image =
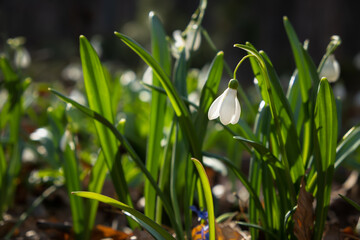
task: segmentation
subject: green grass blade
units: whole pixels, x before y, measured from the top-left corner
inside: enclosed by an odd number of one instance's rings
[[[182,173],[183,172],[179,171],[180,167],[180,161],[183,160],[184,156],[183,157],[184,151],[184,142],[181,141],[182,137],[180,133],[179,125],[175,122],[175,139],[173,145],[173,149],[171,158],[170,171],[169,175],[170,179],[169,187],[170,189],[170,196],[172,204],[174,211],[175,218],[177,222],[177,223],[180,227],[182,224],[180,207],[179,206],[177,192],[177,187],[180,177]],[[182,232],[178,237],[178,239],[184,239],[184,236]]]
[[[316,129],[315,150],[316,156],[315,161],[315,165],[317,169],[317,176],[318,188],[316,196],[317,200],[315,229],[314,236],[314,240],[321,239],[325,223],[330,200],[331,187],[336,153],[337,133],[337,119],[335,99],[334,98],[331,87],[327,80],[325,78],[321,80],[318,91],[315,109],[315,125]]]
[[[169,99],[176,114],[179,118],[179,120],[181,127],[185,134],[189,142],[191,152],[194,157],[201,157],[201,150],[198,145],[197,137],[194,133],[195,129],[191,119],[190,114],[184,103],[179,95],[176,91],[170,79],[166,73],[155,59],[143,48],[136,42],[130,38],[122,34],[115,32],[115,35],[118,37],[137,54],[152,68],[153,72],[158,78],[167,94]]]
[[[344,200],[350,204],[359,211],[360,211],[360,206],[359,204],[352,200],[347,197],[340,194],[339,195],[340,197],[344,199]]]
[[[88,186],[88,191],[97,193],[101,193],[102,188],[105,180],[108,169],[107,169],[104,155],[102,151],[101,151],[98,156],[97,160],[92,168],[90,176],[90,180]],[[97,213],[98,201],[97,201],[89,199],[85,202],[86,206],[85,209],[88,209],[85,213],[85,222],[86,220],[85,227],[86,235],[90,234],[94,226],[95,222],[96,215]]]
[[[80,50],[85,86],[90,108],[97,112],[111,123],[113,123],[113,115],[111,107],[111,102],[108,88],[103,68],[97,55],[96,52],[88,41],[84,36],[80,36]],[[107,165],[111,175],[114,186],[118,195],[121,200],[132,206],[132,202],[129,199],[129,195],[124,195],[127,190],[127,183],[123,181],[124,174],[121,168],[115,168],[114,165],[117,149],[117,141],[114,135],[102,124],[95,121],[95,125],[102,149],[104,153]]]
[[[192,158],[192,160],[196,167],[199,174],[201,183],[205,197],[205,200],[208,214],[209,234],[209,240],[215,240],[215,223],[214,208],[212,194],[210,184],[204,168],[200,162],[196,159]]]
[[[84,212],[83,203],[82,199],[76,197],[70,194],[72,192],[81,190],[80,181],[79,177],[80,173],[78,166],[79,165],[75,155],[75,144],[72,138],[70,131],[66,130],[62,139],[62,142],[60,147],[62,151],[63,168],[65,180],[65,184],[68,192],[73,222],[73,227],[76,238],[84,238]]]
[[[174,72],[174,85],[179,94],[182,99],[185,98],[187,99],[187,73],[187,63],[186,59],[185,50],[183,50],[180,54],[179,58],[176,60]]]
[[[150,124],[147,150],[146,167],[152,175],[154,179],[158,179],[159,164],[161,149],[160,142],[163,137],[163,131],[166,108],[166,96],[152,89],[150,116]],[[149,17],[151,32],[151,36],[152,54],[154,58],[160,65],[167,75],[170,75],[171,71],[171,60],[165,33],[162,24],[157,16],[152,12],[150,12]],[[149,182],[145,181],[144,193],[145,201],[145,215],[152,219],[155,219],[156,193],[152,189]],[[152,81],[152,85],[159,87],[161,84],[156,74],[153,74]]]
[[[232,161],[226,158],[225,157],[210,153],[204,152],[204,156],[208,156],[211,157],[218,159],[228,166],[228,168],[231,169],[236,176],[241,182],[249,193],[249,194],[251,198],[254,202],[255,206],[260,213],[260,217],[262,222],[266,229],[267,224],[266,217],[264,210],[260,201],[259,195],[255,189],[252,186],[251,182],[249,182],[244,174],[234,165]]]
[[[302,104],[299,111],[303,113],[303,122],[298,122],[299,125],[303,125],[303,159],[304,165],[306,165],[309,159],[312,152],[313,147],[312,134],[314,126],[313,125],[313,111],[315,100],[314,95],[315,93],[312,86],[318,86],[319,80],[316,68],[311,58],[300,42],[292,26],[287,17],[284,17],[284,25],[293,53],[298,73],[299,82]]]
[[[19,80],[18,76],[12,68],[10,64],[10,63],[6,57],[2,56],[0,58],[0,68],[2,71],[4,77],[4,81],[8,83],[13,81],[17,81]]]
[[[149,53],[136,42],[130,38],[115,31],[115,35],[118,37],[137,54],[153,69],[153,73],[158,77],[161,83],[167,94],[177,116],[185,115],[189,115],[189,113],[179,96],[171,82],[170,78],[164,70],[156,60],[152,57],[150,53]]]
[[[149,218],[144,215],[133,208],[121,202],[106,196],[96,193],[79,191],[81,192],[73,192],[74,195],[86,198],[97,200],[123,210],[126,214],[132,218],[142,226],[151,234],[157,239],[175,239],[168,232],[159,225]]]
[[[360,125],[357,125],[349,130],[343,137],[341,141],[338,145],[336,151],[335,169],[352,153],[359,147],[360,143]]]
[[[169,132],[167,136],[167,141],[164,149],[164,153],[162,157],[162,165],[160,169],[159,180],[159,188],[164,192],[165,188],[169,181],[171,164],[170,154],[170,148],[173,134],[174,130],[175,121],[172,121],[171,126]],[[160,223],[162,219],[162,212],[163,212],[161,199],[159,198],[157,199],[156,214],[156,223]]]
[[[216,97],[216,93],[217,93],[223,70],[223,66],[224,52],[218,52],[211,64],[209,70],[206,82],[201,92],[200,102],[198,110],[195,121],[195,127],[199,136],[199,140],[201,144],[205,136],[208,122],[208,114],[207,114],[211,104]]]
[[[300,86],[302,99],[304,103],[308,101],[310,96],[309,92],[311,88],[311,80],[309,75],[307,66],[305,63],[303,52],[303,47],[298,38],[292,26],[287,17],[284,17],[283,21],[286,32],[287,33],[294,56],[295,61],[298,71]]]
[[[290,106],[283,91],[281,86],[280,81],[269,59],[264,52],[260,52],[260,53],[264,60],[267,70],[271,84],[271,92],[273,93],[274,109],[270,108],[274,115],[278,115],[274,118],[275,126],[277,129],[278,141],[283,143],[285,145],[279,144],[283,152],[285,152],[290,166],[290,171],[293,182],[299,182],[302,175],[304,175],[304,169],[301,151],[297,133],[294,119]],[[277,124],[276,121],[280,121]],[[276,125],[280,125],[277,128]]]
[[[281,169],[285,168],[284,167],[280,161],[271,153],[271,151],[260,143],[243,138],[239,136],[235,136],[234,139],[238,140],[244,143],[246,143],[253,147],[258,154],[260,154],[261,158],[266,162],[270,163],[272,165]]]
[[[278,143],[283,155],[282,159],[284,163],[285,168],[289,170],[291,175],[291,182],[299,182],[301,177],[304,173],[304,168],[303,168],[301,152],[293,116],[290,106],[283,91],[278,77],[269,59],[263,51],[258,52],[249,42],[247,45],[237,44],[233,46],[243,49],[253,56],[254,56],[257,61],[258,68],[254,69],[254,74],[259,74],[258,71],[260,71],[261,76],[264,80],[266,91],[262,92],[264,100],[268,99],[271,112],[274,119],[276,134]],[[295,201],[295,192],[290,189],[292,201]],[[291,138],[291,142],[287,140]]]
[[[251,229],[252,228],[263,231],[264,232],[270,235],[274,239],[280,239],[279,236],[276,235],[267,229],[264,228],[258,225],[244,222],[240,221],[236,221],[236,223],[242,226],[247,227]]]

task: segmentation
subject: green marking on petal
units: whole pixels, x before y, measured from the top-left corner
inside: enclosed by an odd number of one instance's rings
[[[237,90],[239,84],[237,79],[231,79],[228,84],[228,86],[229,88]]]

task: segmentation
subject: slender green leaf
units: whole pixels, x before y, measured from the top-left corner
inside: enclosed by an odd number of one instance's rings
[[[102,151],[98,154],[97,160],[91,170],[90,179],[88,186],[88,191],[97,193],[101,193],[108,169],[107,169],[104,155]],[[85,227],[86,234],[90,234],[94,226],[97,212],[98,205],[98,201],[97,201],[89,199],[85,203],[85,209],[87,209],[87,211],[85,211],[85,216],[84,218],[86,222]]]
[[[84,212],[83,203],[82,199],[76,197],[70,194],[72,192],[81,190],[79,175],[78,163],[75,154],[75,144],[72,138],[70,131],[66,130],[62,138],[62,142],[60,147],[62,151],[63,164],[63,168],[65,179],[65,183],[69,196],[73,223],[73,227],[76,238],[84,238]]]
[[[208,214],[209,234],[209,239],[211,240],[215,240],[215,223],[214,208],[212,194],[210,184],[204,168],[200,162],[196,159],[192,158],[192,160],[194,163],[196,167],[199,174],[202,187],[204,192],[207,210]]]
[[[304,49],[302,45],[299,41],[297,36],[292,26],[287,17],[284,17],[283,22],[284,22],[284,26],[289,39],[294,56],[295,61],[298,71],[300,85],[301,93],[302,98],[303,102],[307,102],[309,98],[309,91],[311,88],[311,80],[309,75],[307,66],[305,62],[302,49]]]
[[[172,84],[168,76],[156,60],[143,48],[136,42],[130,38],[122,34],[115,32],[115,35],[118,37],[137,54],[152,68],[153,72],[158,78],[167,94],[174,110],[180,121],[181,127],[189,141],[190,149],[193,156],[197,157],[201,157],[201,150],[198,145],[197,136],[194,134],[195,130],[193,124],[191,120],[190,114],[184,103]]]
[[[159,225],[149,218],[144,215],[133,208],[121,202],[106,196],[97,193],[89,192],[77,191],[79,192],[73,192],[74,195],[91,199],[97,200],[115,207],[122,209],[126,214],[132,218],[142,226],[151,234],[157,239],[175,239],[168,232]]]
[[[268,161],[271,164],[279,168],[283,168],[283,166],[281,162],[271,153],[271,151],[260,143],[255,142],[241,137],[239,136],[235,136],[234,139],[235,139],[248,144],[254,148],[261,156],[261,157],[264,161]]]
[[[88,116],[96,120],[101,123],[109,129],[121,143],[128,153],[150,182],[153,187],[163,203],[165,209],[176,232],[179,232],[180,230],[176,224],[174,218],[174,214],[168,200],[158,186],[156,182],[152,177],[150,173],[146,168],[142,161],[133,148],[124,136],[118,131],[114,125],[113,125],[106,119],[99,114],[85,106],[82,105],[69,98],[54,90],[50,89],[50,91],[66,102],[72,105],[79,110]]]
[[[84,36],[80,36],[80,50],[85,86],[90,108],[97,112],[111,123],[113,123],[113,115],[111,107],[111,102],[108,88],[103,68],[97,55],[95,50]],[[114,166],[117,150],[117,141],[114,135],[102,124],[95,121],[95,125],[102,149],[104,153],[108,169],[109,169],[116,191],[121,200],[132,206],[127,188],[127,183],[123,181],[124,174],[121,168]],[[136,227],[133,222],[129,223],[134,227]]]
[[[340,194],[339,195],[340,197],[344,199],[344,200],[350,204],[359,211],[360,211],[360,206],[359,204],[352,200],[347,197]]]
[[[276,239],[280,239],[279,236],[276,235],[267,229],[264,228],[258,225],[244,222],[240,221],[236,221],[236,223],[242,226],[250,228],[254,228],[262,231],[270,235],[271,235],[272,238]]]
[[[289,104],[282,89],[279,79],[269,59],[263,51],[258,52],[249,42],[247,45],[235,44],[234,46],[242,49],[254,56],[257,61],[258,68],[254,69],[253,68],[254,74],[258,74],[259,70],[264,81],[267,90],[261,93],[265,94],[262,99],[268,99],[271,112],[274,120],[278,143],[283,155],[282,160],[286,169],[290,171],[292,182],[296,182],[300,181],[300,177],[304,174],[304,170],[302,162],[301,152],[295,125],[294,124],[294,118]],[[295,201],[295,192],[290,189],[292,201]],[[287,140],[291,138],[291,142]]]
[[[195,124],[201,145],[206,133],[207,126],[208,122],[208,118],[207,113],[209,109],[211,104],[216,97],[216,93],[217,93],[223,70],[223,56],[224,56],[223,52],[218,52],[212,62],[208,73],[206,82],[201,92],[200,102],[197,115],[196,114]]]
[[[343,137],[341,141],[337,147],[336,152],[335,168],[336,168],[352,153],[359,147],[360,143],[360,125],[357,125],[349,130]]]
[[[154,179],[158,179],[159,164],[161,149],[160,143],[163,136],[163,131],[166,108],[166,97],[160,93],[152,89],[150,116],[150,124],[147,150],[146,167],[152,175]],[[160,65],[167,75],[170,75],[171,71],[171,60],[167,42],[166,39],[166,35],[161,22],[154,12],[150,12],[149,17],[151,32],[152,54],[154,58]],[[145,181],[144,193],[145,199],[145,215],[152,219],[155,218],[156,194],[152,190],[149,182]],[[153,74],[152,79],[152,84],[159,87],[161,84],[156,74]]]
[[[10,63],[6,57],[2,56],[0,58],[0,68],[2,71],[4,78],[5,82],[18,81],[18,76],[12,68],[10,64]]]
[[[317,198],[316,217],[314,239],[321,239],[325,223],[330,200],[331,187],[336,153],[337,133],[337,120],[335,99],[334,98],[331,87],[327,80],[323,78],[320,83],[318,91],[315,109],[315,125],[316,129],[315,150],[316,156],[315,161],[315,165],[317,169],[317,181],[318,185],[316,197]]]

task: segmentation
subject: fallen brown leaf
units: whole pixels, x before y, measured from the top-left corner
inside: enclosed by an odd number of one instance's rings
[[[314,224],[314,215],[313,208],[312,204],[314,199],[311,193],[307,192],[305,188],[305,185],[304,176],[301,181],[300,189],[299,194],[297,206],[297,208],[293,216],[294,222],[295,222],[294,227],[294,233],[298,240],[311,240]]]

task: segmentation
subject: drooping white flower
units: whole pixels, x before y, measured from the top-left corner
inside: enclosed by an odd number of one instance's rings
[[[337,81],[340,75],[340,66],[338,62],[333,54],[331,54],[327,59],[323,67],[320,72],[320,78],[325,77],[327,78],[329,82],[333,82]]]
[[[237,98],[237,93],[238,81],[235,79],[231,79],[229,82],[228,87],[211,105],[208,112],[208,116],[209,120],[213,120],[220,116],[220,122],[225,125],[232,124],[236,124],[239,120],[241,111],[240,104]]]

